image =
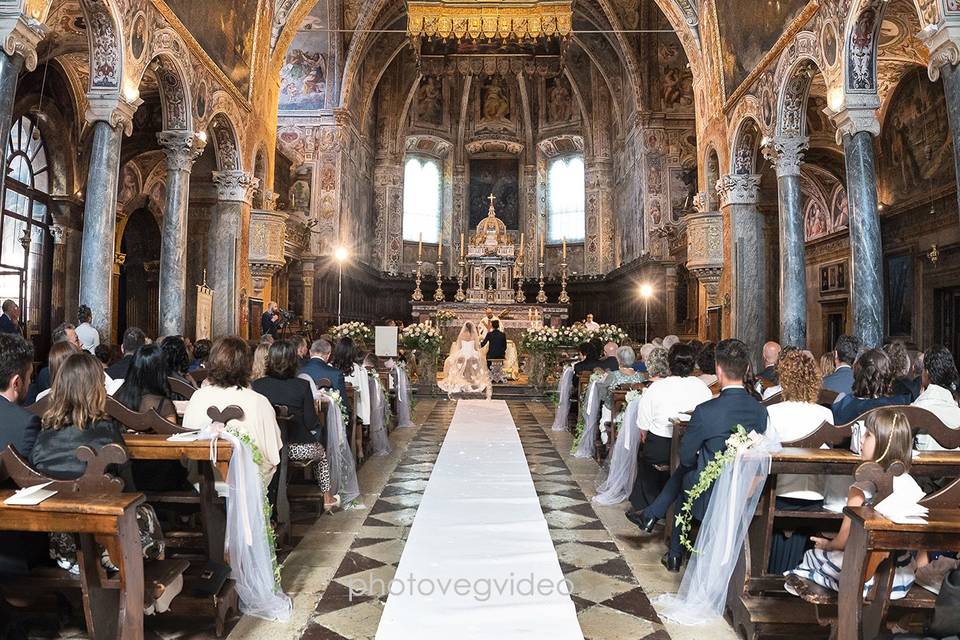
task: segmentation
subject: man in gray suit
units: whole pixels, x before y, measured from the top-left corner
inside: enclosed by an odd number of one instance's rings
[[[835,346],[834,356],[836,368],[834,372],[823,379],[822,388],[834,391],[840,394],[852,394],[854,376],[852,367],[862,349],[861,341],[857,337],[844,334],[837,339]]]

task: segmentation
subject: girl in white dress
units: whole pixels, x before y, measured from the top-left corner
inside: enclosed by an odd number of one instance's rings
[[[488,400],[491,399],[492,389],[489,378],[489,372],[479,350],[479,341],[474,323],[467,321],[460,332],[449,357],[445,361],[443,379],[438,382],[438,386],[450,396],[455,393],[478,393],[485,392]]]
[[[861,448],[861,457],[866,461],[874,460],[886,469],[894,460],[901,460],[909,470],[913,440],[910,424],[904,414],[893,409],[888,409],[870,415],[866,420]],[[851,525],[849,518],[845,516],[838,534],[832,539],[821,537],[810,537],[816,548],[807,551],[800,566],[789,573],[785,585],[787,591],[797,596],[797,585],[795,576],[809,580],[823,587],[838,591],[844,551]],[[914,562],[911,553],[905,553],[897,557],[895,575],[890,598],[894,600],[904,597],[914,583]],[[893,493],[918,493],[919,488],[916,482],[907,472],[893,479]],[[846,506],[855,507],[861,506],[873,496],[864,493],[862,489],[854,485],[850,487]],[[865,584],[865,591],[873,582],[873,578]]]

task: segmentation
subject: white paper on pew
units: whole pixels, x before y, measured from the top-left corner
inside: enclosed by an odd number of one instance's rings
[[[41,503],[52,496],[56,495],[57,491],[44,488],[53,483],[49,482],[18,490],[11,496],[4,500],[4,504],[15,506],[34,506]]]
[[[167,438],[167,441],[178,442],[191,442],[195,441],[199,439],[199,431],[188,432],[178,433],[171,435]]]
[[[904,524],[921,524],[925,522],[925,517],[928,513],[928,508],[917,503],[925,496],[924,491],[914,483],[903,483],[899,490],[892,493],[874,507],[876,511],[895,523]]]

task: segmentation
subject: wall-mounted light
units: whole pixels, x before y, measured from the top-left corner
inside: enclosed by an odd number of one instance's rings
[[[936,266],[939,260],[939,253],[937,245],[935,243],[931,245],[931,248],[927,255],[927,257],[934,266]]]

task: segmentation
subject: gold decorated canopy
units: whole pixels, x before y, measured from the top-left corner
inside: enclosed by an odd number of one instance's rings
[[[572,30],[572,0],[505,0],[498,2],[491,1],[437,0],[408,0],[408,35],[415,39],[421,38],[490,39],[498,38],[504,40],[511,38],[521,40],[569,36]]]

